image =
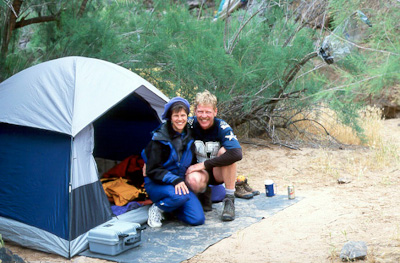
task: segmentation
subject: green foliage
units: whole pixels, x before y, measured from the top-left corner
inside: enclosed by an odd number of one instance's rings
[[[331,66],[333,73],[338,78],[331,78],[329,84],[327,82],[323,91],[319,91],[319,95],[323,95],[331,108],[335,110],[343,123],[352,127],[362,139],[363,138],[362,131],[357,122],[357,114],[360,107],[367,102],[367,98],[380,93],[387,87],[392,87],[400,84],[399,51],[399,46],[393,43],[400,43],[398,22],[400,13],[393,7],[394,3],[390,3],[382,1],[351,1],[335,0],[329,2],[329,10],[333,19],[332,26],[332,30],[344,25],[352,14],[357,10],[362,10],[367,16],[372,24],[371,28],[363,28],[360,32],[366,36],[357,42],[351,42],[351,54]]]
[[[349,1],[347,0],[335,0],[333,1],[329,1],[329,5],[328,5],[330,12],[333,16],[333,24],[334,28],[344,23],[346,19],[348,19],[354,12],[362,7],[362,1],[358,0]]]
[[[89,1],[83,16],[77,16],[81,1],[54,1],[47,7],[40,1],[35,1],[37,7],[30,9],[32,17],[38,12],[51,13],[61,12],[58,21],[31,25],[27,28],[15,30],[5,65],[10,71],[6,74],[11,75],[31,65],[63,56],[83,56],[99,58],[116,63],[140,74],[169,96],[181,95],[192,101],[197,91],[208,89],[219,97],[221,116],[239,125],[252,119],[276,117],[287,120],[293,111],[300,112],[324,104],[336,111],[341,120],[361,132],[355,120],[360,103],[370,94],[379,92],[385,87],[399,84],[400,68],[399,58],[400,14],[392,4],[370,1],[329,0],[329,9],[327,13],[332,19],[332,30],[343,25],[356,10],[362,10],[371,20],[373,27],[364,32],[369,36],[358,43],[353,43],[351,54],[329,66],[325,65],[321,70],[315,67],[324,63],[319,57],[298,65],[307,55],[318,50],[323,38],[330,33],[298,24],[290,1],[282,1],[279,5],[270,1],[256,1],[263,11],[248,21],[257,8],[242,9],[232,13],[228,20],[212,21],[212,10],[203,11],[206,16],[199,17],[197,12],[188,10],[186,1],[167,1],[163,0],[143,1],[132,1],[128,0],[110,1]],[[299,68],[291,82],[287,80],[289,74]],[[0,2],[0,13],[4,13],[6,9],[4,2]],[[25,47],[18,43],[24,39],[28,41]],[[381,5],[379,9],[366,8],[373,5]],[[30,4],[34,1],[24,1]]]
[[[35,17],[34,11],[48,12],[47,9],[43,11],[44,5],[55,14],[64,9],[56,21],[52,22],[33,24],[27,27],[18,29],[13,32],[13,40],[10,44],[9,52],[6,63],[7,68],[12,70],[6,75],[11,75],[31,65],[52,59],[67,56],[83,56],[99,58],[117,63],[130,59],[126,55],[129,48],[130,41],[125,34],[129,34],[128,20],[125,18],[129,17],[129,9],[125,9],[125,4],[115,2],[108,4],[103,3],[103,1],[89,1],[85,11],[81,17],[77,16],[81,1],[70,1],[59,4],[40,5],[39,1],[36,8],[32,9],[32,17]],[[18,42],[25,39],[28,43],[25,47],[21,47]],[[27,4],[33,4],[31,0]]]
[[[185,8],[170,7],[165,9],[164,5],[162,10],[155,9],[152,14],[147,17],[140,16],[135,19],[135,31],[143,30],[136,42],[137,46],[141,49],[136,51],[141,55],[140,63],[130,65],[133,68],[144,70],[149,74],[150,78],[156,81],[157,86],[171,96],[177,93],[190,98],[193,94],[193,88],[200,87],[200,88],[222,86],[231,81],[231,74],[235,71],[237,66],[232,62],[232,57],[228,55],[224,52],[222,42],[223,40],[221,32],[223,29],[222,24],[214,24],[210,21],[199,21],[188,13]],[[156,15],[157,20],[153,19]]]
[[[115,4],[106,8],[98,5],[98,9],[86,12],[83,17],[77,19],[73,14],[66,12],[62,14],[58,23],[49,23],[41,26],[38,30],[36,37],[32,39],[30,48],[34,49],[43,48],[43,54],[45,60],[66,56],[82,56],[100,58],[107,58],[108,61],[117,62],[124,58],[124,49],[127,44],[124,40],[123,32],[125,21],[124,12],[119,12],[119,7]]]
[[[242,31],[232,54],[228,54],[224,48],[225,21],[198,20],[183,7],[160,5],[156,4],[151,16],[138,16],[134,18],[135,30],[144,29],[140,36],[141,44],[136,43],[144,48],[138,52],[142,55],[140,62],[130,67],[142,70],[147,67],[146,73],[151,79],[156,81],[157,86],[169,95],[172,96],[178,93],[192,99],[197,90],[209,89],[216,93],[222,101],[231,99],[237,96],[245,96],[249,98],[257,94],[261,99],[256,103],[260,104],[264,103],[274,96],[281,87],[283,76],[294,62],[313,50],[313,44],[310,36],[311,32],[307,30],[302,31],[294,38],[290,48],[284,49],[282,45],[295,29],[294,23],[276,22],[273,27],[266,27],[264,22],[259,19],[252,20]],[[227,42],[232,40],[241,24],[238,18],[242,14],[238,12],[231,20],[229,25],[231,33]],[[275,86],[260,91],[260,86],[269,82],[276,82]],[[283,17],[282,11],[276,13]],[[151,31],[144,28],[151,28]]]

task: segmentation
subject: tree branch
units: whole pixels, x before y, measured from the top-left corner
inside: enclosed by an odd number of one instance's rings
[[[286,147],[290,149],[297,150],[302,150],[298,147],[294,146],[279,142],[272,142],[272,144],[281,146]]]
[[[5,4],[9,7],[12,12],[14,13],[15,17],[18,17],[18,15],[15,10],[13,6],[10,2],[11,1],[8,1],[4,0]]]
[[[290,72],[283,78],[285,82],[283,88],[284,90],[293,79],[301,68],[307,62],[311,59],[318,56],[318,55],[317,51],[314,51],[314,52],[307,54],[300,62],[295,65],[294,66]]]
[[[235,36],[234,37],[229,48],[228,52],[226,53],[231,54],[232,54],[233,50],[236,45],[237,39],[239,35],[243,29],[248,23],[251,19],[252,19],[265,8],[261,8],[255,12],[239,29]]]
[[[299,71],[304,65],[307,62],[311,59],[318,56],[318,55],[317,51],[314,51],[314,52],[307,54],[300,62],[293,66],[293,67],[287,75],[283,78],[284,82],[284,83],[282,87],[277,93],[274,97],[275,98],[281,98],[282,95],[285,90],[289,84],[297,74]],[[276,106],[276,103],[273,103],[269,110],[269,113],[272,113]]]
[[[229,10],[231,6],[231,0],[229,0],[228,5],[228,7],[226,11],[226,17],[225,21],[224,36],[223,43],[225,51],[227,52],[228,48],[226,39],[229,33],[228,26]]]
[[[82,17],[83,14],[86,8],[87,4],[89,0],[83,0],[80,7],[79,11],[77,15],[78,18]]]
[[[200,20],[203,8],[204,4],[206,1],[204,0],[202,0],[198,15],[198,18],[196,19]]]
[[[257,146],[261,146],[269,148],[271,148],[269,145],[261,143],[254,142],[250,141],[242,140],[239,142],[242,144],[249,144]]]
[[[20,21],[16,22],[15,27],[15,29],[24,27],[25,26],[38,23],[55,21],[58,19],[58,15],[53,15],[55,16],[42,16],[29,19],[25,20],[26,19],[21,19]]]

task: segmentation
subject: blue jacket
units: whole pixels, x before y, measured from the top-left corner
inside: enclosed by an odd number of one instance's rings
[[[195,153],[194,141],[191,135],[191,130],[186,128],[183,135],[176,133],[172,128],[170,122],[165,122],[153,132],[152,139],[145,149],[142,156],[146,163],[146,174],[153,182],[161,184],[170,184],[175,185],[185,180],[184,179],[187,168],[192,164],[196,162]],[[181,150],[177,150],[177,148],[181,148]]]

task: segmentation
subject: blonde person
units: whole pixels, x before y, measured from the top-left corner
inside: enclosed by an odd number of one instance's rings
[[[224,120],[217,118],[217,97],[206,90],[197,94],[194,105],[195,115],[189,122],[191,124],[192,134],[195,141],[196,150],[197,164],[191,165],[186,172],[186,182],[188,186],[196,192],[205,192],[208,185],[225,184],[226,194],[223,200],[223,211],[221,217],[222,221],[232,221],[235,217],[235,185],[237,169],[236,162],[242,160],[242,149],[232,129]],[[206,200],[202,200],[204,211],[211,210],[211,194],[203,195]]]

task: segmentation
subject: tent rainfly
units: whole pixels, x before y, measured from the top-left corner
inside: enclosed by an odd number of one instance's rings
[[[117,218],[113,217],[108,200],[100,182],[96,163],[94,157],[116,160],[121,160],[133,154],[139,154],[151,138],[151,131],[160,124],[164,105],[169,99],[151,84],[133,72],[112,63],[97,59],[81,57],[66,57],[42,63],[19,72],[0,84],[0,232],[5,240],[9,240],[30,248],[57,254],[69,258],[79,253],[88,247],[87,234],[90,229],[113,220],[121,220],[121,216]],[[147,218],[147,210],[131,210],[129,221],[144,223]]]

